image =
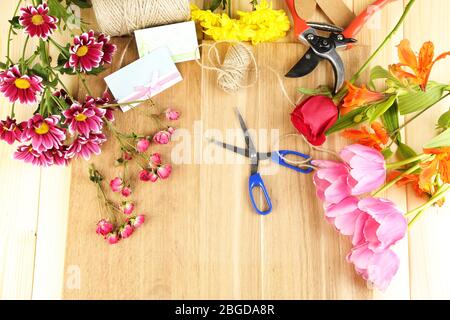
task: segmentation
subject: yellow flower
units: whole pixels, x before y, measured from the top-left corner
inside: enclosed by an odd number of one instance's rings
[[[192,19],[200,24],[204,29],[204,33],[210,36],[216,41],[221,40],[251,41],[255,45],[262,42],[270,42],[285,37],[287,32],[290,28],[290,21],[286,14],[283,10],[274,10],[266,0],[262,0],[260,4],[255,6],[255,10],[250,12],[238,11],[239,19],[232,19],[226,14],[216,14],[208,10],[201,10],[194,5],[191,5],[191,11]]]

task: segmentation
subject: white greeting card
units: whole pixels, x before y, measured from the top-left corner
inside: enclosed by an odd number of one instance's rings
[[[177,83],[182,81],[182,77],[172,59],[167,47],[161,47],[152,51],[143,57],[127,66],[110,75],[105,78],[107,84],[118,103],[122,103],[145,100],[151,98]],[[129,110],[139,104],[135,104],[121,107],[124,112]]]
[[[198,47],[198,43],[195,24],[192,20],[188,22],[185,22],[149,28],[135,31],[135,36],[140,57],[143,57],[154,49],[165,45],[171,53],[172,58],[175,63],[199,59],[200,55]]]

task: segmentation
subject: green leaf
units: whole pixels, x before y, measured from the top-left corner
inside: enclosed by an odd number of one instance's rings
[[[374,121],[378,118],[382,116],[394,103],[396,100],[396,95],[392,95],[386,100],[373,105],[371,109],[370,115],[368,115],[369,119],[368,118],[369,123],[370,123]]]
[[[404,115],[420,111],[429,107],[436,103],[440,100],[447,85],[440,84],[435,82],[430,82],[427,87],[427,89],[425,92],[419,89],[416,91],[403,94],[398,97],[398,104],[399,110],[401,115]]]
[[[382,153],[385,159],[388,160],[391,156],[392,158],[393,152],[390,148],[385,148],[387,149],[383,149],[381,153]]]
[[[399,129],[400,126],[399,121],[399,117],[398,106],[397,102],[394,102],[394,103],[381,117],[383,123],[388,132],[391,134]],[[398,132],[396,141],[400,142],[401,138],[400,133],[399,134]]]
[[[71,15],[67,8],[60,1],[56,0],[49,0],[47,1],[49,8],[49,14],[58,18],[60,20],[64,20],[62,21],[67,22]]]
[[[450,111],[447,111],[447,112],[441,115],[438,121],[438,128],[443,129],[448,129],[450,126]]]
[[[69,5],[73,4],[79,7],[84,9],[93,7],[90,0],[67,0],[67,4]]]
[[[20,26],[19,20],[19,16],[15,16],[15,17],[12,18],[14,19],[9,20],[9,22],[15,30],[16,29],[21,29],[23,28],[21,24]]]
[[[397,153],[399,157],[403,160],[404,160],[418,156],[417,155],[417,153],[410,147],[406,144],[399,142],[398,145]]]
[[[388,71],[380,66],[375,66],[375,67],[371,69],[370,75],[370,79],[369,83],[370,83],[372,88],[374,88],[374,80],[383,79],[385,79],[390,80],[396,84],[396,85],[401,86],[401,82]]]
[[[221,5],[222,5],[222,8],[225,9],[227,4],[227,0],[213,0],[210,5],[209,10],[214,11]]]
[[[43,78],[44,82],[48,82],[49,78],[49,72],[40,64],[35,64],[30,71],[32,75],[36,75],[42,78]]]
[[[336,122],[326,133],[326,135],[330,135],[331,134],[354,126],[358,124],[367,120],[367,116],[366,114],[370,106],[365,106],[367,107],[361,107],[353,110],[343,116],[340,117]],[[355,117],[359,117],[358,116],[361,118],[360,121],[355,121]]]
[[[0,70],[6,70],[7,69],[7,65],[4,63],[0,62]]]
[[[319,86],[318,88],[314,89],[299,87],[301,88],[297,88],[297,91],[302,94],[309,96],[313,96],[320,95],[326,96],[332,98],[333,96],[333,94],[331,90],[328,86]]]
[[[104,71],[106,69],[102,66],[100,66],[96,68],[91,70],[91,71],[86,73],[86,74],[91,75],[98,75]]]
[[[447,129],[439,135],[434,138],[423,147],[426,149],[436,148],[445,147],[449,147],[450,145],[450,129]]]

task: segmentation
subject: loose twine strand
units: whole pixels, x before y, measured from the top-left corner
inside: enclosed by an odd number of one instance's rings
[[[112,36],[119,36],[131,34],[134,30],[142,29],[153,26],[165,25],[173,23],[187,21],[190,17],[190,11],[189,0],[96,0],[92,0],[93,9],[97,18],[98,25],[102,32]]]

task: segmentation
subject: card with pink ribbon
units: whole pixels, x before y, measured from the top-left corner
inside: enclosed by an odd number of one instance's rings
[[[105,80],[113,95],[119,103],[128,103],[145,100],[153,97],[170,87],[181,81],[182,77],[175,64],[171,56],[169,49],[165,47],[161,47],[152,51],[148,54],[136,61],[112,74],[105,78]],[[122,111],[127,111],[139,104],[139,103],[127,105],[122,107]]]

